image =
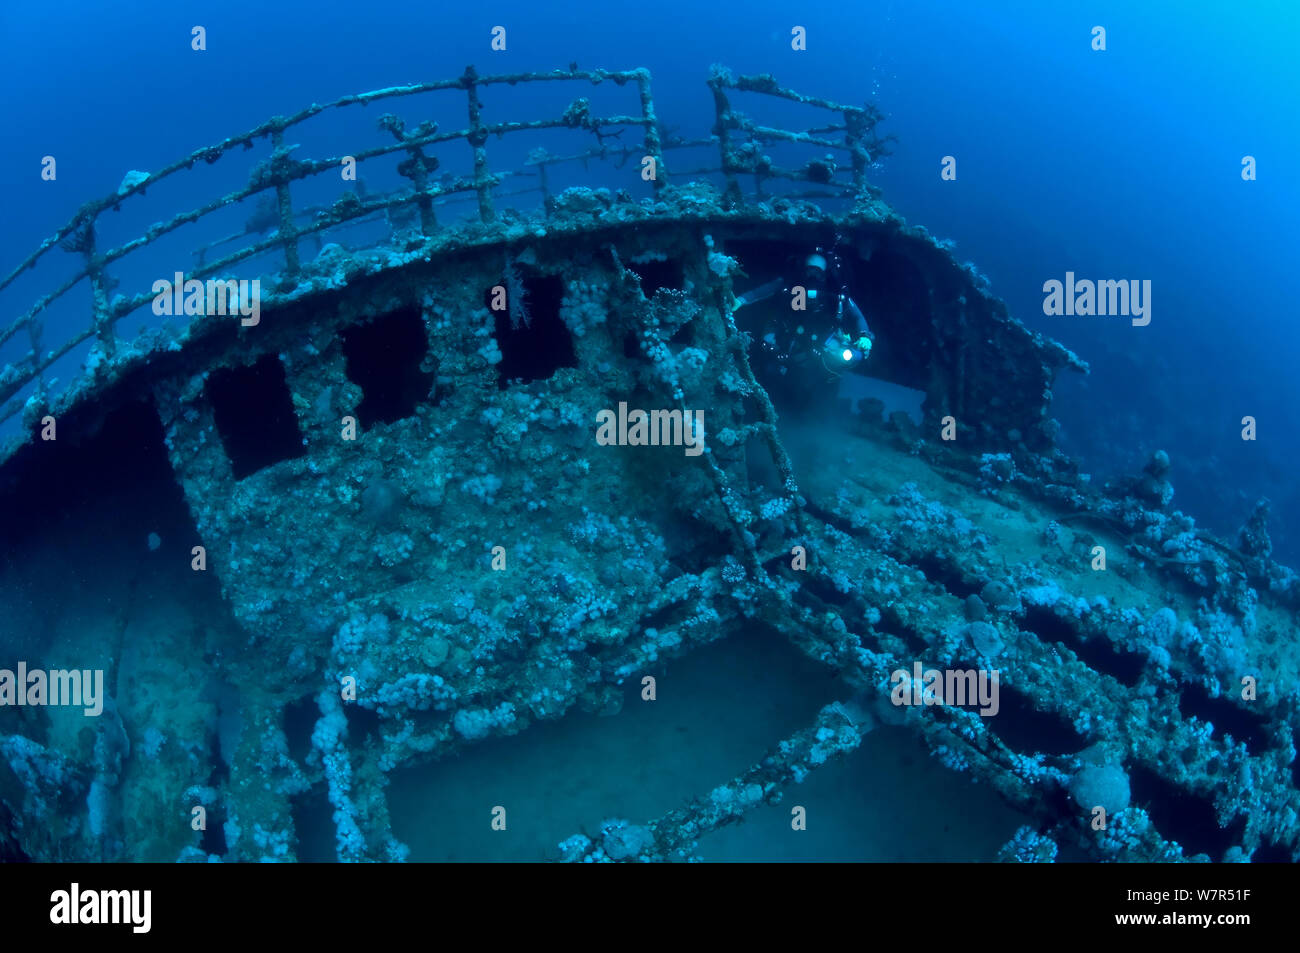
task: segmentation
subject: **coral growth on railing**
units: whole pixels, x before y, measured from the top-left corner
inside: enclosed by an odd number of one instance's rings
[[[118,283],[106,269],[178,229],[246,199],[256,200],[254,214],[242,231],[195,248],[196,267],[181,276],[186,281],[207,279],[249,258],[278,250],[289,279],[301,273],[299,242],[329,229],[358,224],[386,213],[392,220],[406,214],[426,239],[439,229],[434,207],[460,197],[475,200],[480,222],[496,220],[496,197],[539,191],[549,207],[548,167],[562,163],[612,160],[621,166],[631,159],[654,169],[646,178],[657,195],[667,183],[664,150],[709,146],[720,148],[721,167],[691,170],[691,174],[722,174],[734,202],[744,201],[735,176],[753,173],[759,199],[765,179],[783,178],[826,188],[817,195],[846,196],[868,192],[865,171],[888,144],[873,132],[881,115],[872,107],[849,107],[781,88],[769,75],[737,78],[717,67],[709,79],[718,115],[713,137],[692,140],[668,134],[656,115],[648,70],[580,70],[575,65],[566,70],[481,76],[471,67],[455,79],[382,89],[312,105],[288,117],[275,116],[254,128],[198,150],[151,174],[131,172],[114,194],[85,203],[70,220],[0,282],[1,293],[56,246],[85,259],[78,271],[0,331],[0,347],[24,331],[31,345],[24,357],[0,369],[0,423],[24,407],[20,392],[35,381],[37,402],[46,402],[44,372],[76,347],[94,337],[105,358],[115,354],[115,322],[153,300],[153,290],[109,296]],[[395,141],[346,155],[315,159],[297,158],[285,143],[286,131],[329,110],[438,91],[459,91],[466,96],[467,126],[443,132],[429,119],[411,127],[389,112],[377,122]],[[117,247],[101,251],[96,240],[96,222],[152,186],[200,163],[214,164],[236,149],[251,150],[259,140],[268,140],[272,155],[253,166],[246,186],[150,226],[145,233]],[[479,92],[485,87],[547,81],[635,84],[640,109],[627,115],[595,116],[588,98],[577,98],[558,117],[528,121],[485,122]],[[294,207],[293,182],[339,170],[348,159],[360,163],[405,152],[397,171],[411,186],[385,195],[351,190],[329,206]],[[582,129],[598,140],[592,149],[563,157],[535,148],[522,170],[491,171],[486,146],[489,138],[525,130]],[[762,93],[841,113],[844,122],[797,133],[759,124],[732,108],[725,93],[729,90]],[[90,322],[47,351],[42,348],[42,313],[85,278],[92,291]],[[844,182],[833,159],[811,159],[803,168],[780,169],[760,149],[767,142],[800,143],[848,153],[851,182]],[[440,164],[432,148],[460,140],[472,148],[473,170],[470,176],[432,176]],[[626,127],[641,127],[644,141],[625,145],[610,144]],[[502,194],[498,188],[507,178],[534,177],[536,184]],[[218,247],[235,243],[236,248],[215,259],[208,254]]]
[[[736,175],[753,174],[756,192],[762,196],[764,179],[778,178],[825,187],[833,194],[850,196],[871,191],[866,174],[871,165],[889,152],[894,136],[879,137],[875,130],[884,115],[872,104],[856,107],[804,95],[779,85],[770,74],[736,77],[723,67],[714,66],[708,81],[714,99],[716,122],[713,131],[720,148],[729,194],[738,202],[741,195]],[[732,106],[727,90],[758,93],[841,114],[844,120],[804,131],[793,131],[761,124]],[[802,167],[781,168],[763,150],[772,143],[794,143],[814,146],[832,151],[807,161]],[[847,153],[851,183],[842,183],[842,167],[835,153]]]

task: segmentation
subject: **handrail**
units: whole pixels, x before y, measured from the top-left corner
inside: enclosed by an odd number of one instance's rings
[[[151,291],[108,298],[115,285],[106,268],[176,230],[234,204],[265,193],[267,222],[278,226],[260,241],[251,227],[198,248],[198,266],[182,274],[185,279],[206,278],[254,256],[279,250],[289,278],[301,273],[298,242],[303,238],[380,213],[409,206],[417,210],[420,233],[428,239],[438,230],[434,207],[461,196],[476,200],[481,223],[495,221],[494,192],[508,176],[535,175],[539,184],[506,194],[540,191],[549,204],[548,167],[559,163],[603,159],[653,158],[656,172],[649,180],[657,196],[665,185],[664,150],[713,145],[720,149],[721,167],[699,171],[724,175],[732,201],[744,201],[735,180],[739,173],[753,174],[760,198],[764,179],[783,178],[825,187],[831,191],[810,194],[851,196],[868,190],[864,171],[888,145],[873,132],[882,115],[871,106],[855,107],[803,95],[778,85],[770,76],[736,77],[716,66],[708,81],[714,97],[718,123],[709,139],[667,138],[661,131],[652,96],[650,73],[644,69],[620,71],[570,69],[480,76],[471,65],[457,78],[374,90],[308,106],[287,117],[275,116],[251,129],[195,151],[136,182],[129,177],[115,193],[89,202],[0,282],[1,293],[56,246],[83,256],[84,263],[75,275],[38,299],[26,312],[0,330],[0,347],[25,329],[31,341],[30,353],[0,369],[0,423],[23,408],[14,397],[35,380],[39,400],[45,401],[44,372],[78,345],[96,337],[107,359],[115,355],[115,323],[155,297]],[[387,113],[377,121],[396,141],[341,156],[299,160],[285,144],[285,132],[328,110],[448,90],[461,90],[466,96],[467,126],[444,132],[427,120],[408,133],[402,119]],[[250,150],[260,140],[269,140],[271,154],[254,165],[245,186],[149,227],[143,234],[107,251],[96,248],[96,225],[101,215],[201,161],[212,165],[237,148]],[[479,91],[483,87],[554,81],[577,81],[637,86],[639,111],[596,118],[587,99],[575,99],[560,117],[525,121],[484,122]],[[346,158],[360,163],[398,153],[409,156],[397,168],[412,187],[370,199],[349,192],[330,206],[301,210],[314,213],[308,222],[294,210],[291,183],[341,168]],[[596,136],[597,147],[562,157],[536,150],[525,165],[533,171],[491,172],[485,143],[493,136],[558,128],[582,129]],[[800,132],[758,124],[730,106],[728,90],[761,93],[840,113],[844,121]],[[91,287],[91,321],[53,350],[41,353],[42,313],[84,279]],[[819,158],[801,169],[781,169],[760,153],[762,143],[798,143],[826,150],[847,150],[851,157],[852,183],[837,181],[837,167]],[[434,184],[429,175],[439,164],[425,149],[461,139],[472,147],[473,174]],[[604,141],[619,134],[606,130],[640,126],[644,142],[612,147]],[[213,262],[205,260],[208,249],[247,237],[251,243]]]

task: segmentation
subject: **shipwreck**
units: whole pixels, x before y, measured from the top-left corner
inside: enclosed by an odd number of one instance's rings
[[[7,860],[291,860],[309,855],[305,802],[324,803],[330,854],[347,862],[408,857],[389,792],[392,775],[581,712],[612,712],[647,697],[674,662],[734,634],[762,629],[825,670],[838,694],[801,728],[660,816],[593,817],[550,850],[552,860],[681,860],[700,855],[700,839],[770,804],[796,805],[800,781],[855,749],[879,725],[911,731],[947,769],[994,793],[1024,819],[1000,855],[1011,860],[1296,860],[1300,847],[1295,574],[1271,560],[1263,507],[1237,540],[1217,540],[1172,507],[1164,455],[1129,480],[1100,487],[1058,448],[1050,404],[1056,375],[1088,369],[1064,346],[1028,329],[946,245],[892,211],[869,176],[888,146],[878,111],[793,92],[771,77],[712,72],[700,99],[714,108],[709,135],[677,136],[657,116],[649,72],[573,68],[552,73],[462,76],[318,103],[186,155],[88,204],[0,282],[10,321],[0,331],[2,581],[8,624],[0,666],[103,671],[102,712],[40,704],[0,706],[0,856]],[[861,378],[913,396],[915,409],[890,411],[872,392],[850,402],[832,373],[810,389],[773,375],[743,296],[813,249],[830,250],[874,337]],[[998,703],[897,705],[897,673],[924,669],[997,673]],[[627,438],[597,441],[598,415],[659,408],[664,425],[702,420],[701,453]],[[588,92],[548,119],[495,120],[512,89],[537,85],[626,96],[624,111],[601,115]],[[311,158],[290,142],[323,116],[385,108],[371,139]],[[589,142],[565,156],[538,149],[508,169],[491,160],[512,138],[562,130]],[[163,218],[116,244],[103,237],[146,196],[174,203]],[[210,167],[242,182],[197,204],[166,189]],[[405,185],[381,192],[339,173],[394,162]],[[761,120],[763,103],[780,101],[821,117],[798,130]],[[464,124],[447,130],[420,113],[429,97],[459,97]],[[249,211],[245,227],[186,242],[207,219]],[[85,302],[82,323],[53,332],[47,315]],[[333,182],[333,201],[300,198],[318,181]],[[225,308],[207,307],[211,282],[233,293]],[[205,289],[193,309],[181,297],[189,281]],[[165,320],[150,319],[159,294],[171,303]],[[560,185],[579,166],[592,184]],[[27,295],[47,265],[57,276]]]

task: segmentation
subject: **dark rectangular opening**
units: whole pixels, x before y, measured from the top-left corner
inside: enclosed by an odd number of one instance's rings
[[[423,320],[418,309],[410,307],[381,316],[366,324],[346,329],[341,333],[348,377],[362,389],[363,399],[357,409],[359,421],[364,428],[376,423],[391,423],[412,415],[420,403],[429,399],[437,373],[422,370],[429,348]]]
[[[1205,853],[1214,861],[1221,860],[1228,848],[1241,842],[1246,819],[1238,817],[1226,828],[1220,826],[1216,809],[1209,798],[1192,793],[1139,764],[1134,764],[1129,771],[1133,801],[1142,805],[1155,827],[1162,836],[1181,845],[1187,855]]]
[[[634,261],[628,263],[627,268],[638,276],[643,296],[647,299],[651,299],[659,289],[680,290],[684,288],[684,270],[680,261],[674,259],[652,260]]]
[[[305,452],[283,366],[274,355],[265,355],[249,367],[218,369],[211,374],[204,392],[212,405],[216,424],[236,479],[242,479],[266,467],[284,460],[302,456]]]
[[[1186,716],[1194,716],[1214,725],[1214,733],[1220,737],[1227,735],[1245,743],[1249,751],[1257,753],[1271,746],[1267,730],[1267,721],[1254,714],[1244,710],[1225,698],[1213,698],[1199,685],[1191,684],[1184,687],[1179,700],[1180,711]]]
[[[1078,630],[1059,616],[1051,608],[1043,606],[1032,606],[1027,609],[1023,627],[1043,639],[1056,642],[1072,650],[1082,662],[1095,671],[1112,677],[1127,687],[1136,687],[1143,669],[1143,656],[1136,653],[1120,653],[1101,638],[1086,640]]]
[[[513,382],[524,382],[549,379],[560,367],[577,367],[577,362],[571,333],[559,314],[564,295],[564,281],[559,275],[524,275],[520,281],[503,280],[502,284],[508,289],[506,310],[494,310],[494,335],[502,357],[498,365],[498,385],[504,390]],[[492,293],[489,289],[488,298],[490,308]]]
[[[999,714],[989,720],[989,729],[1012,749],[1025,754],[1042,753],[1052,755],[1073,754],[1083,749],[1087,741],[1057,712],[1038,710],[1027,695],[1004,684],[999,684]]]

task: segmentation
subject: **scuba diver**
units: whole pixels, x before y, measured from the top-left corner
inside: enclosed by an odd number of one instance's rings
[[[787,378],[794,387],[805,387],[815,383],[814,377],[828,383],[849,370],[860,370],[872,350],[873,337],[862,311],[849,294],[841,260],[833,248],[829,251],[819,246],[812,253],[792,260],[785,269],[786,274],[744,293],[735,299],[732,313],[779,296],[777,307],[762,309],[751,330],[755,339],[755,360],[762,366],[761,370]],[[785,310],[793,303],[803,303],[804,309]],[[803,288],[802,300],[797,296],[797,288]]]

